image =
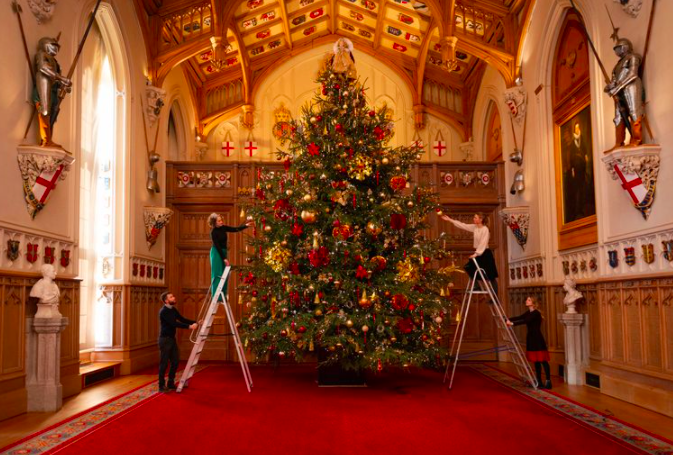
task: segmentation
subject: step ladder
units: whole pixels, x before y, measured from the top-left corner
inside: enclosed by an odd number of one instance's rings
[[[182,374],[178,385],[176,391],[181,392],[184,388],[188,386],[189,381],[194,374],[204,347],[215,316],[220,305],[224,307],[231,332],[233,336],[237,353],[247,388],[249,393],[253,384],[250,372],[232,310],[226,297],[224,288],[226,282],[230,275],[231,267],[227,265],[212,297],[209,291],[199,313],[199,319],[203,318],[203,322],[196,331],[191,332],[190,340],[194,345],[186,366]]]
[[[445,383],[449,375],[449,371],[452,365],[449,386],[451,390],[457,365],[459,360],[495,352],[510,352],[512,360],[516,367],[519,377],[534,388],[538,387],[537,381],[512,328],[506,324],[508,319],[494,290],[484,271],[479,265],[475,258],[471,258],[477,269],[469,281],[462,302],[458,317],[459,321],[454,334],[443,382]],[[489,300],[487,304],[496,323],[499,335],[498,339],[504,344],[491,348],[460,354],[465,329],[472,300],[475,294],[487,295]]]

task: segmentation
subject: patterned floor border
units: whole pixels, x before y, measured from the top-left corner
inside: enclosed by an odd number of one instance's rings
[[[149,401],[162,395],[158,391],[156,380],[110,400],[102,404],[87,410],[44,430],[40,431],[10,445],[0,449],[0,455],[39,454],[45,454],[65,444],[71,443],[100,426],[117,419],[134,409],[149,402]],[[196,372],[202,371],[208,365],[198,365]]]
[[[471,368],[509,388],[580,423],[607,437],[615,440],[638,452],[655,455],[673,455],[673,442],[626,423],[620,421],[600,412],[545,390],[534,389],[526,385],[520,380],[494,367],[482,364],[473,364]]]

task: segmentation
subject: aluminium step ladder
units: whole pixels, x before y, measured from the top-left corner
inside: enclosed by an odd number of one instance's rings
[[[479,265],[475,258],[471,258],[477,269],[469,281],[458,316],[459,320],[454,334],[443,382],[445,383],[449,374],[449,370],[452,366],[449,385],[450,390],[452,386],[458,360],[494,352],[509,352],[519,375],[523,382],[529,384],[535,388],[539,387],[537,381],[512,328],[506,324],[508,319],[494,290],[484,271]],[[472,299],[475,294],[483,294],[488,296],[489,300],[488,304],[498,330],[499,337],[505,344],[491,348],[460,354],[461,347]],[[475,285],[480,281],[480,286]]]
[[[230,274],[231,267],[227,266],[224,271],[206,309],[206,304],[210,295],[210,290],[206,297],[199,313],[199,320],[203,316],[204,310],[206,311],[203,323],[190,337],[190,341],[194,344],[193,348],[186,366],[182,374],[176,391],[181,392],[183,388],[187,387],[190,379],[194,374],[214,319],[220,305],[224,307],[226,315],[235,344],[236,350],[238,356],[248,392],[250,392],[253,384],[250,372],[234,317],[232,309],[226,297],[224,288]]]

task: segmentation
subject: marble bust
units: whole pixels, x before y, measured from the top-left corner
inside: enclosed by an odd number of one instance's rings
[[[58,309],[60,298],[60,291],[54,280],[56,276],[56,272],[54,268],[51,264],[44,264],[41,268],[42,278],[34,284],[30,292],[30,296],[39,299],[38,306],[38,310],[35,316],[37,318],[45,318],[62,317]]]
[[[571,314],[576,314],[577,312],[575,308],[576,301],[583,298],[583,294],[576,290],[576,282],[570,278],[566,278],[564,284],[563,288],[566,293],[563,302],[566,305],[567,309],[566,313]]]

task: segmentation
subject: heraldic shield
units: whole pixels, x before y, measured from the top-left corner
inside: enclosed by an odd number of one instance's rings
[[[651,264],[655,261],[654,245],[651,243],[647,244],[642,245],[643,259],[647,264]]]
[[[20,252],[20,241],[18,240],[7,240],[7,252],[6,250],[7,257],[10,261],[14,261],[19,258]]]
[[[65,179],[70,169],[70,165],[75,161],[72,155],[60,148],[33,146],[19,146],[17,158],[23,181],[23,187],[27,209],[32,219],[45,207],[48,200],[55,189],[58,182]]]
[[[624,248],[625,257],[625,261],[627,265],[631,266],[635,265],[636,262],[635,249],[634,247],[626,247],[628,248]]]
[[[673,261],[673,240],[668,240],[666,241],[662,241],[662,247],[663,249],[662,254],[664,258],[668,261]]]
[[[614,268],[618,267],[619,263],[618,253],[617,250],[609,250],[608,253],[608,263],[610,267]]]

